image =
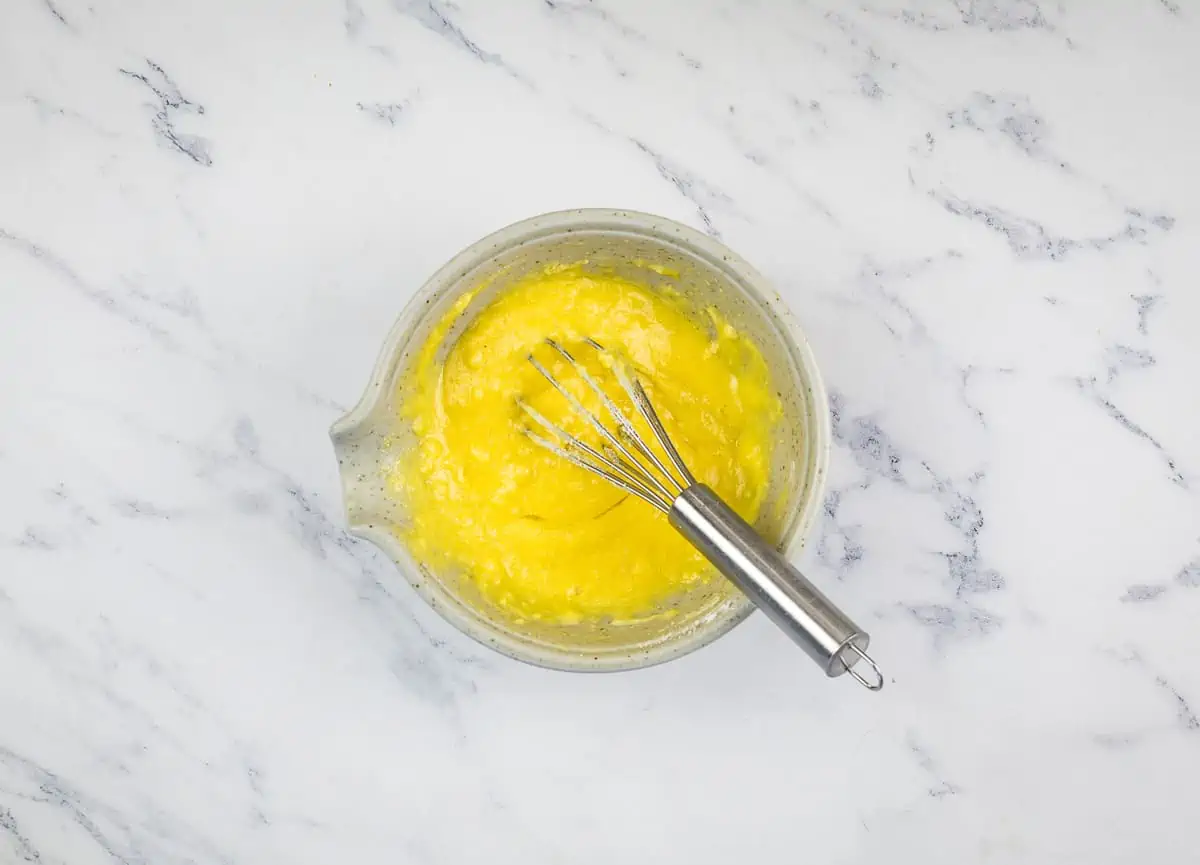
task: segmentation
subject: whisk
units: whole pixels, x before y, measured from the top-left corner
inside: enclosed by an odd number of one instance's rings
[[[656,508],[720,572],[752,600],[832,678],[846,673],[869,690],[879,691],[885,682],[875,661],[867,653],[870,636],[857,626],[714,492],[694,478],[672,442],[638,378],[622,361],[593,339],[583,341],[599,353],[653,436],[660,453],[650,446],[626,414],[579,361],[561,343],[549,338],[545,343],[563,359],[596,396],[610,420],[608,424],[588,408],[531,353],[527,359],[583,420],[601,437],[599,449],[574,436],[523,400],[517,402],[532,422],[524,431],[534,442]],[[855,667],[862,660],[872,671],[866,677]]]

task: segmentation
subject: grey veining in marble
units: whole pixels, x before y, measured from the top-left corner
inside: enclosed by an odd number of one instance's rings
[[[824,863],[1197,863],[1200,848],[1191,825],[1200,768],[1200,191],[1200,9],[1180,0],[906,0],[705,2],[609,0],[272,0],[212,3],[9,0],[0,11],[0,863],[541,863],[810,861]],[[358,394],[387,328],[412,292],[449,256],[492,229],[543,211],[584,206],[632,207],[684,220],[730,245],[763,270],[806,326],[833,397],[835,446],[828,499],[800,564],[868,628],[890,683],[879,696],[825,680],[757,615],[705,651],[651,671],[589,678],[529,669],[475,646],[421,605],[383,555],[346,535],[326,428]]]

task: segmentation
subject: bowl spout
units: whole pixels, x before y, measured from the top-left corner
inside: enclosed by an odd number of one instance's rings
[[[338,470],[348,526],[353,533],[362,535],[399,528],[401,520],[400,510],[387,489],[389,460],[385,445],[387,432],[381,424],[375,423],[375,406],[370,406],[367,412],[359,413],[357,409],[339,420],[331,427],[330,435],[338,465]]]

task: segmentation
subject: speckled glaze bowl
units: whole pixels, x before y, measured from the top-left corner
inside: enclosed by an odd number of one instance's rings
[[[699,310],[712,305],[759,346],[773,374],[784,405],[773,458],[772,481],[756,529],[789,553],[796,552],[820,508],[827,471],[830,429],[827,398],[808,343],[777,294],[755,270],[724,246],[688,227],[660,217],[628,211],[576,210],[541,215],[504,228],[467,248],[435,273],[403,310],[384,343],[372,376],[358,404],[332,427],[331,434],[338,461],[350,531],[384,549],[423,599],[465,634],[513,658],[549,668],[576,671],[609,671],[644,667],[679,657],[723,635],[752,611],[753,605],[720,577],[672,600],[667,608],[638,621],[563,625],[529,621],[517,624],[483,597],[467,573],[439,572],[413,557],[404,541],[406,521],[405,505],[387,492],[386,473],[415,438],[398,417],[410,364],[436,325],[466,290],[485,285],[443,339],[443,352],[492,298],[514,281],[551,263],[590,262],[656,288],[669,286],[689,297]]]

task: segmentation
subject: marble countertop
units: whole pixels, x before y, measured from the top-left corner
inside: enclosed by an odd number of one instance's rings
[[[1193,824],[1200,770],[1200,220],[1200,11],[1182,0],[883,0],[717,3],[551,0],[222,0],[212,3],[9,0],[0,12],[0,863],[722,863],[1197,863],[1200,851]],[[379,551],[346,535],[327,428],[359,395],[387,329],[411,293],[449,256],[489,231],[538,212],[591,205],[640,209],[682,220],[728,243],[771,278],[809,333],[832,394],[835,445],[828,500],[799,563],[870,630],[889,685],[880,695],[826,679],[759,615],[702,652],[652,670],[603,676],[564,675],[520,665],[471,643],[424,606]]]

